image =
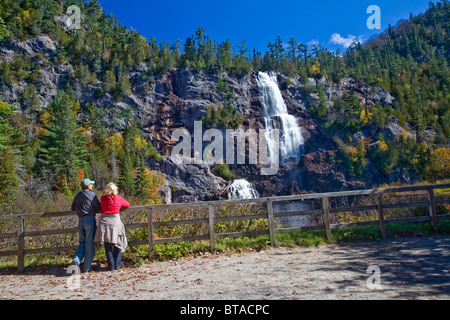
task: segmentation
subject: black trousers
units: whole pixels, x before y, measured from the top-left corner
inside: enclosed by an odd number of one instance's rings
[[[105,242],[104,244],[107,262],[108,264],[108,268],[110,271],[119,269],[122,267],[121,258],[121,250],[114,245],[116,244],[111,243],[107,243]]]

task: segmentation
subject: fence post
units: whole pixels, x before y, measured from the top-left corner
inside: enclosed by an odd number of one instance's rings
[[[438,229],[436,211],[435,202],[434,189],[429,189],[428,191],[429,211],[432,225],[434,233],[436,234],[438,233]]]
[[[384,216],[382,206],[382,193],[378,193],[376,199],[376,203],[378,215],[379,225],[380,233],[383,239],[384,238],[386,237],[386,233],[384,220]]]
[[[209,215],[208,213],[209,221],[209,227],[210,245],[210,249],[213,253],[215,250],[215,239],[214,220],[214,216],[213,207],[210,203],[209,208]]]
[[[274,232],[274,226],[273,211],[272,200],[268,198],[267,203],[268,220],[269,228],[269,236],[271,244],[271,246],[275,246],[276,245],[275,241]]]
[[[323,213],[324,225],[326,233],[326,236],[328,241],[332,240],[331,230],[329,216],[329,202],[328,197],[323,197],[322,200],[322,209]]]
[[[153,213],[152,209],[149,209],[148,212],[147,216],[148,218],[148,232],[149,250],[149,258],[150,260],[153,259],[154,255],[154,244],[153,225]]]
[[[18,251],[17,256],[18,268],[18,272],[22,272],[24,270],[25,266],[24,259],[25,239],[25,231],[24,220],[23,218],[20,214],[18,218],[17,240],[17,249]]]

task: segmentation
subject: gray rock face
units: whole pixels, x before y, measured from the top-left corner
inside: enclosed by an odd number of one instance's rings
[[[153,169],[164,173],[168,185],[172,189],[171,196],[174,202],[181,202],[202,200],[209,195],[221,192],[226,185],[227,184],[225,180],[212,174],[209,166],[205,163],[199,164],[186,164],[185,162],[191,160],[187,158],[183,158],[178,155],[171,157],[166,156],[159,162],[155,162],[148,165]]]
[[[15,52],[14,50],[10,50],[6,48],[2,47],[0,47],[0,61],[5,61],[8,63],[10,63],[13,59],[14,54]]]
[[[46,35],[42,35],[33,37],[23,42],[15,43],[14,50],[22,53],[29,54],[34,54],[39,53],[50,54],[57,50],[57,46],[55,42]]]
[[[383,105],[391,105],[394,103],[395,99],[395,98],[390,95],[390,93],[383,89],[378,89],[378,91],[369,96],[369,100],[370,98],[372,101],[372,103],[380,103]]]
[[[403,131],[403,128],[395,122],[392,122],[385,126],[385,127],[383,131],[383,135],[385,139],[391,141],[395,141],[399,139],[402,135]]]
[[[183,68],[173,69],[157,79],[148,80],[147,66],[143,64],[133,69],[130,74],[131,94],[118,100],[110,93],[101,93],[102,84],[100,81],[82,86],[74,78],[74,67],[66,63],[55,64],[53,58],[58,49],[57,44],[47,36],[41,35],[16,44],[10,48],[0,47],[0,61],[11,62],[16,51],[42,66],[39,79],[32,83],[36,86],[41,108],[46,108],[51,102],[59,89],[69,83],[74,90],[81,105],[95,104],[104,110],[106,126],[118,130],[123,130],[128,120],[117,115],[121,111],[131,110],[141,124],[145,136],[162,155],[169,154],[176,142],[171,139],[172,132],[179,128],[185,128],[193,133],[194,121],[200,120],[208,105],[223,105],[225,101],[225,93],[218,90],[218,79],[226,81],[234,96],[231,105],[242,115],[244,128],[260,129],[264,128],[260,95],[256,79],[259,73],[253,72],[241,77],[236,77],[223,73],[219,75],[189,71]],[[320,126],[308,113],[308,109],[318,101],[319,97],[311,88],[316,86],[316,81],[312,79],[289,78],[278,74],[278,82],[289,113],[296,116],[302,129],[305,142],[304,154],[308,155],[299,164],[295,163],[292,167],[281,170],[278,176],[268,177],[259,177],[259,168],[248,166],[232,166],[238,178],[245,178],[254,183],[261,196],[287,194],[305,190],[314,191],[330,191],[357,187],[346,180],[343,168],[338,166],[336,147]],[[151,168],[165,174],[168,183],[163,192],[164,202],[171,202],[202,200],[212,194],[220,192],[226,184],[225,180],[214,175],[208,165],[186,165],[181,159],[164,157],[162,161],[149,164]],[[333,104],[333,99],[341,97],[347,92],[353,90],[363,106],[367,98],[367,104],[392,104],[395,100],[387,91],[374,87],[365,87],[350,78],[343,79],[337,84],[332,83],[323,78],[318,81],[324,87],[329,107]],[[24,81],[6,86],[0,94],[0,99],[21,108],[23,91],[28,84]],[[396,140],[404,129],[393,120],[382,132],[388,140]],[[369,132],[359,132],[354,137],[356,142],[376,136],[377,132],[376,128]],[[408,136],[415,135],[407,125]],[[430,140],[433,136],[433,132],[428,132]]]
[[[406,130],[407,138],[411,139],[415,139],[416,137],[416,133],[412,126],[408,125],[404,128],[397,123],[397,118],[391,116],[391,122],[385,126],[382,132],[383,135],[386,140],[393,142],[399,141],[399,140],[403,135]]]
[[[59,88],[68,81],[68,77],[69,73],[73,72],[72,66],[67,64],[59,64],[52,67],[45,67],[40,70],[40,78],[37,82],[36,87],[38,88],[39,98],[41,102],[41,107],[45,108],[51,103]]]

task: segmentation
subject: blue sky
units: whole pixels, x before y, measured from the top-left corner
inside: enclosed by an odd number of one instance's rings
[[[355,0],[351,1],[285,0],[274,1],[262,0],[228,0],[224,1],[210,0],[158,0],[100,0],[106,13],[112,13],[117,16],[120,23],[137,31],[147,38],[155,38],[159,42],[174,42],[178,39],[185,41],[188,36],[192,35],[198,26],[202,26],[212,39],[220,42],[229,39],[234,46],[238,46],[242,40],[247,40],[247,46],[250,50],[254,48],[262,52],[267,51],[267,42],[274,42],[278,34],[285,43],[292,37],[298,42],[309,43],[315,41],[332,50],[339,48],[344,49],[351,39],[359,39],[364,41],[387,28],[389,23],[395,25],[399,19],[408,19],[411,12],[415,15],[427,10],[429,0]],[[370,5],[377,5],[381,10],[381,30],[369,30],[366,23],[371,14],[365,13]]]

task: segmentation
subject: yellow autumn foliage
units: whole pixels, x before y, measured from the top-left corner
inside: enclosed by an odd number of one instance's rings
[[[110,148],[114,145],[115,152],[117,155],[121,155],[123,154],[123,150],[124,142],[123,137],[121,133],[117,133],[109,137],[105,140],[106,145]]]
[[[17,23],[23,25],[27,27],[31,27],[33,24],[35,20],[35,15],[33,10],[32,9],[28,9],[21,12],[16,18]]]
[[[134,138],[134,145],[137,151],[141,151],[142,150],[147,146],[147,142],[146,139],[141,136],[138,136]]]
[[[149,197],[147,200],[148,204],[152,205],[153,204],[160,204],[162,203],[161,198],[159,191],[166,183],[165,177],[164,174],[146,168],[145,171],[146,178],[148,182],[148,191]]]
[[[74,103],[73,112],[75,115],[79,113],[81,110],[81,106],[79,102],[80,101],[77,101]]]
[[[427,174],[430,179],[433,180],[445,179],[450,178],[450,148],[441,147],[431,152],[431,162],[426,171]]]
[[[352,146],[347,146],[346,150],[350,157],[351,156],[352,158],[356,156],[357,152],[357,148]]]
[[[404,141],[405,140],[406,141],[408,136],[407,135],[407,130],[403,128],[402,130],[402,134],[401,135]]]
[[[363,109],[361,112],[360,116],[360,120],[363,121],[364,126],[365,125],[372,119],[373,113],[372,114],[369,110],[366,114],[366,111]]]
[[[378,145],[378,147],[379,149],[384,151],[388,151],[388,147],[386,143],[383,141],[381,141]]]
[[[314,64],[311,68],[311,71],[314,76],[320,73],[320,67],[321,67],[319,62],[317,59]]]

